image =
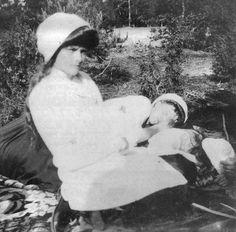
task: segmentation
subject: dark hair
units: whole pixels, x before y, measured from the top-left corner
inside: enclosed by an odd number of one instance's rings
[[[61,50],[62,49],[69,46],[76,45],[88,49],[86,50],[91,50],[95,48],[99,43],[99,39],[97,31],[93,29],[91,29],[87,26],[82,26],[84,27],[80,27],[73,31],[72,32],[59,47],[55,52],[51,58],[45,65],[45,70],[50,69],[54,64],[57,56]]]
[[[173,105],[175,109],[175,113],[177,114],[178,118],[176,122],[174,124],[175,127],[178,127],[183,125],[185,120],[185,116],[186,116],[184,111],[182,107],[177,102],[170,100],[161,100],[161,102],[164,102],[168,104]]]
[[[64,47],[70,46],[73,45],[77,45],[81,47],[83,47],[89,50],[94,49],[99,43],[99,39],[97,31],[93,29],[91,29],[87,26],[83,26],[73,31],[66,39],[61,46]]]

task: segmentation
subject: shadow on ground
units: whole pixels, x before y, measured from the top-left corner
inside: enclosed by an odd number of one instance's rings
[[[130,231],[134,232],[143,231],[149,232],[158,231],[171,231],[169,232],[179,231],[235,231],[236,225],[236,220],[234,221],[207,213],[195,208],[191,205],[193,202],[227,213],[232,214],[232,210],[231,213],[221,206],[220,203],[229,204],[227,205],[235,206],[235,202],[226,196],[223,191],[213,192],[205,192],[200,190],[192,189],[186,186],[177,186],[179,187],[164,190],[154,194],[128,206],[123,207],[123,211],[104,211],[103,216],[108,226],[107,231],[117,231],[123,232]],[[118,230],[113,229],[109,230],[111,225],[119,227]]]

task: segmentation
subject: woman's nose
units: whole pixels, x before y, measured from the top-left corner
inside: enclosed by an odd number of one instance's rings
[[[75,51],[73,55],[74,55],[74,58],[77,64],[78,64],[84,60],[84,54],[80,51],[82,50],[78,50],[76,51]]]

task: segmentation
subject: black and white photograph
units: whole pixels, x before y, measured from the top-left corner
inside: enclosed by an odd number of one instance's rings
[[[236,232],[236,226],[236,0],[0,0],[0,231],[7,232]]]

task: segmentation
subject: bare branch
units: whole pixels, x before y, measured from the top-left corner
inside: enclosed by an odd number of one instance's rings
[[[223,128],[226,138],[227,141],[229,141],[229,135],[227,131],[225,120],[225,116],[223,112],[222,116],[222,120]]]
[[[233,219],[236,219],[236,217],[228,214],[222,213],[218,211],[212,210],[208,208],[203,206],[196,203],[192,203],[192,207],[193,206],[207,212],[211,213],[215,215],[221,216]]]
[[[104,73],[110,65],[112,60],[112,57],[109,61],[108,65],[106,66],[102,72],[95,76],[96,79],[97,77],[103,75],[101,74],[105,74]]]

